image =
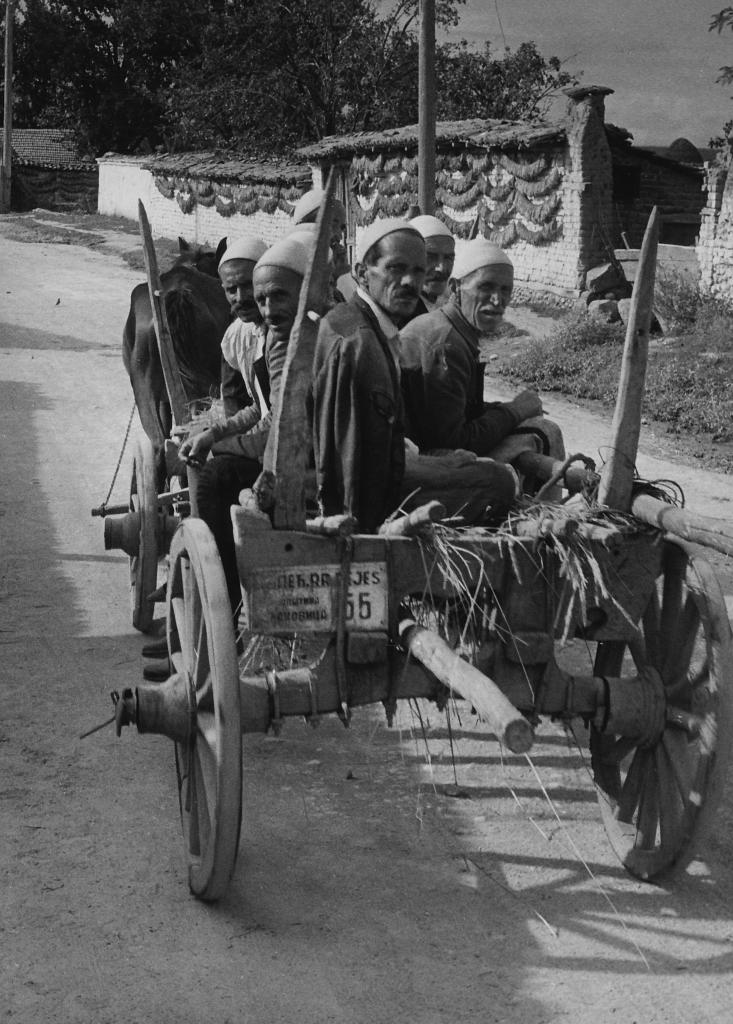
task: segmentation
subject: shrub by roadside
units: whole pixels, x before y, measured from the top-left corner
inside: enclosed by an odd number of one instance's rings
[[[644,409],[645,417],[666,425],[668,431],[677,435],[709,435],[710,442],[733,443],[733,312],[719,301],[701,297],[694,321],[680,334],[651,340]],[[556,391],[582,399],[594,399],[612,408],[616,398],[625,329],[621,324],[599,324],[580,312],[561,320],[547,340],[530,342],[518,356],[492,364],[492,369],[513,380],[541,391]],[[722,453],[711,460],[724,467],[731,467],[731,453]]]

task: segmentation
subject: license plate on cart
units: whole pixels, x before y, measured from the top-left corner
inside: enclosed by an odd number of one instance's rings
[[[341,568],[338,564],[311,566],[265,567],[253,570],[249,579],[243,617],[247,630],[264,633],[329,631],[336,628]],[[350,579],[345,610],[345,626],[350,631],[384,631],[388,625],[387,567],[385,562],[360,562],[350,565]]]

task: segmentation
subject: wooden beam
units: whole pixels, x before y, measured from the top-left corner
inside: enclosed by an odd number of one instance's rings
[[[639,265],[633,290],[624,348],[618,393],[612,426],[612,437],[608,459],[602,471],[598,499],[601,504],[620,511],[629,511],[640,432],[648,353],[648,345],[653,305],[659,225],[658,211],[655,206],[650,216],[643,240]]]
[[[726,521],[692,513],[691,511],[673,506],[648,494],[641,493],[632,498],[631,511],[638,519],[687,541],[711,548],[729,556],[733,556],[733,526]]]
[[[191,418],[191,412],[178,369],[164,303],[162,287],[152,235],[144,204],[139,199],[138,204],[139,224],[143,246],[147,280],[154,322],[155,331],[163,374],[170,404],[174,425],[188,422]]]
[[[487,722],[499,740],[514,753],[525,753],[531,749],[534,736],[531,724],[504,695],[494,682],[469,663],[465,661],[437,634],[406,619],[400,625],[401,642],[413,657],[417,660],[458,697],[470,701],[481,719]]]
[[[316,223],[316,241],[301,289],[298,310],[290,337],[283,371],[279,405],[273,409],[273,419],[263,460],[263,472],[255,488],[272,501],[272,519],[275,528],[305,530],[305,485],[308,460],[313,445],[305,401],[311,385],[311,375],[318,329],[318,319],[326,312],[329,279],[331,270],[328,260],[337,173],[335,166],[330,173]]]
[[[14,19],[14,0],[6,0],[5,37],[4,56],[5,60],[4,73],[4,93],[3,142],[2,165],[0,169],[0,213],[10,212],[11,208],[12,176],[12,124],[13,102],[13,41]]]
[[[419,76],[418,80],[419,102],[418,147],[418,203],[422,214],[433,214],[435,205],[435,152],[436,142],[435,119],[435,0],[420,0],[419,59]]]

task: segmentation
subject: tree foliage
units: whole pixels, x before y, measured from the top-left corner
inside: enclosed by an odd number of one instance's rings
[[[717,31],[719,35],[727,28],[733,29],[733,7],[729,6],[723,9],[713,16],[708,31]],[[733,120],[729,120],[723,127],[722,136],[710,140],[711,145],[721,149],[733,130]],[[733,84],[733,66],[721,66],[716,82],[725,85]]]
[[[168,149],[234,148],[271,155],[332,134],[394,126],[417,121],[418,0],[218,0],[26,0],[17,18],[14,122],[20,126],[69,126],[92,151],[131,151],[162,144]],[[437,115],[441,119],[476,117],[535,119],[542,116],[554,91],[573,80],[556,57],[544,58],[532,42],[494,58],[488,44],[479,52],[463,42],[436,48]],[[464,0],[436,0],[436,21],[443,26],[456,26]]]

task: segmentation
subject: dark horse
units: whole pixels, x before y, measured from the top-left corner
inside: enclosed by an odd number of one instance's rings
[[[215,253],[197,245],[191,246],[179,237],[179,255],[172,267],[160,276],[176,364],[179,370],[184,391],[190,403],[218,396],[221,368],[221,339],[230,321],[229,306],[217,275],[218,262],[226,247],[226,239],[222,239]],[[160,485],[165,477],[163,454],[164,442],[170,435],[172,424],[171,411],[161,365],[147,284],[139,284],[131,292],[130,309],[123,333],[123,360],[130,379],[142,425],[155,450],[157,477]]]

